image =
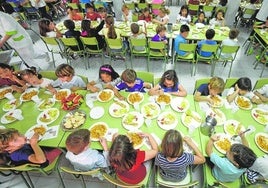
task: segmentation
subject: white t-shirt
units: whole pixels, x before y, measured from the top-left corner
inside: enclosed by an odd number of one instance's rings
[[[34,85],[34,87],[38,87],[45,88],[54,81],[52,80],[47,78],[43,78],[42,77],[43,81],[40,85]]]
[[[55,31],[49,31],[51,32],[46,32],[46,36],[48,37],[55,38],[57,34]]]
[[[86,87],[86,85],[84,81],[83,81],[81,77],[77,76],[73,76],[72,80],[68,82],[63,82],[59,79],[56,80],[51,83],[52,86],[55,87],[60,87],[62,89],[70,89],[75,86],[76,87]]]
[[[227,38],[229,39],[224,39],[222,42],[221,46],[225,45],[232,46],[239,46],[237,39],[233,39]],[[228,58],[233,54],[229,54],[221,53],[221,57]]]
[[[186,16],[188,17],[181,16],[179,13],[177,17],[177,22],[181,24],[189,24],[191,21],[191,16],[189,15]]]
[[[253,92],[251,91],[248,92],[243,96],[248,98],[251,99],[255,96]],[[228,90],[227,95],[228,96],[234,93],[235,91],[235,89],[236,88],[232,87]]]
[[[262,95],[265,95],[263,96],[268,97],[268,84],[264,85],[262,88],[255,90],[258,92]]]
[[[169,21],[169,17],[170,16],[166,15],[162,18],[159,16],[156,17],[156,20],[163,22],[165,21],[163,20],[167,20],[167,23]]]

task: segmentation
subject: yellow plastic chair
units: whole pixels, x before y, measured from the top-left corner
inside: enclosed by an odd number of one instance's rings
[[[178,47],[180,49],[178,50],[185,51],[186,53],[186,55],[182,56],[176,53],[175,54],[175,62],[177,61],[181,61],[185,62],[183,61],[191,62],[191,67],[192,65],[191,72],[191,76],[193,75],[195,67],[195,56],[197,44],[195,43],[187,44],[189,43],[180,43]],[[175,64],[176,66],[176,63]]]
[[[84,50],[87,57],[89,56],[87,55],[101,55],[102,60],[102,64],[104,64],[104,58],[103,49],[100,49],[96,37],[80,37],[81,40],[84,46]],[[90,60],[88,57],[88,67],[90,67],[89,64],[90,64]],[[93,49],[89,47],[89,46],[96,47]]]
[[[55,75],[55,71],[41,71],[38,73],[42,75],[42,77],[47,78],[52,80],[56,80],[57,78],[56,73]]]
[[[168,57],[166,48],[166,44],[163,42],[149,41],[149,45],[148,60],[148,64],[150,63],[150,59],[163,59],[165,64],[167,63]],[[148,69],[149,71],[149,67],[148,65]]]
[[[255,58],[256,59],[254,63],[255,64],[254,69],[256,69],[259,63],[263,64],[262,66],[262,70],[260,76],[261,78],[263,74],[265,68],[268,63],[268,56],[266,55],[267,51],[267,48],[265,48],[260,55],[256,55]],[[265,60],[264,61],[264,62],[261,61]]]
[[[118,56],[120,56],[124,58],[125,63],[125,67],[127,68],[126,59],[126,50],[123,45],[122,39],[121,38],[117,39],[111,39],[105,38],[107,45],[108,54],[110,57],[110,63],[111,65],[112,58]]]
[[[239,50],[240,46],[232,46],[224,45],[222,46],[221,46],[219,55],[216,55],[216,61],[214,62],[213,67],[212,65],[213,71],[212,69],[212,74],[211,76],[215,75],[214,74],[216,63],[217,60],[217,62],[223,62],[224,67],[226,66],[227,62],[229,62],[231,63],[228,75],[228,77],[230,77],[232,68],[233,62],[234,61]]]
[[[268,84],[268,78],[261,78],[257,80],[254,86],[253,90],[259,89],[265,85]]]
[[[230,89],[236,82],[239,78],[227,78],[226,80],[224,89]]]
[[[148,57],[148,49],[147,40],[146,38],[142,39],[130,38],[130,56],[131,68],[133,68],[133,57],[137,56]],[[147,64],[147,71],[149,71],[148,58],[146,58]],[[144,50],[136,50],[140,48],[144,48]]]
[[[209,82],[211,78],[212,77],[207,77],[209,78],[205,78],[197,79],[195,82],[194,91],[193,95],[197,89],[203,84],[205,84],[209,83]]]
[[[136,71],[137,77],[141,79],[145,82],[151,83],[153,87],[154,83],[154,74],[150,72],[138,71]]]

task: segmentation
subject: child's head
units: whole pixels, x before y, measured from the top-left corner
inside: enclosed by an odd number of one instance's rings
[[[98,13],[102,18],[106,18],[107,16],[107,11],[104,7],[100,7],[100,9],[99,7],[97,11]]]
[[[119,77],[119,75],[113,68],[110,64],[104,64],[106,65],[102,65],[99,70],[99,77],[103,82],[107,83],[112,81]]]
[[[223,6],[227,6],[226,5],[228,1],[229,0],[220,0],[219,3],[219,5]]]
[[[156,28],[156,32],[160,37],[164,37],[166,33],[166,27],[163,25],[158,25]]]
[[[124,14],[128,15],[129,13],[129,9],[127,5],[125,4],[124,4],[121,9]]]
[[[94,4],[92,3],[86,3],[85,7],[87,12],[89,13],[93,13],[95,9]]]
[[[235,28],[234,28],[230,30],[229,33],[229,37],[230,39],[234,39],[237,38],[238,34],[239,34],[239,30]]]
[[[206,38],[206,39],[211,40],[214,38],[215,34],[215,30],[213,29],[208,29],[205,34]]]
[[[239,88],[239,93],[240,95],[244,95],[250,91],[252,90],[252,86],[251,81],[248,77],[242,77],[238,79],[236,83],[238,88]]]
[[[159,15],[161,18],[164,17],[164,16],[169,14],[170,12],[170,10],[164,7],[163,7],[159,9]]]
[[[231,162],[238,168],[248,168],[252,166],[256,159],[257,158],[255,153],[249,148],[241,144],[233,144],[230,149],[231,150],[227,151],[226,156],[230,161]]]
[[[114,20],[113,16],[107,16],[105,20],[106,26],[108,29],[107,36],[109,39],[113,39],[117,38],[117,36],[114,26]]]
[[[149,7],[148,9],[147,7],[143,9],[142,12],[145,17],[148,17],[150,13]]]
[[[187,17],[189,12],[188,6],[187,5],[183,5],[180,10],[179,14],[184,17]]]
[[[202,22],[205,20],[205,16],[204,11],[203,13],[202,11],[198,13],[198,19],[201,23]]]
[[[78,130],[73,132],[67,137],[66,142],[66,146],[67,150],[71,152],[76,155],[80,154],[82,152],[89,147],[90,139],[90,131],[87,129],[80,129]]]
[[[75,73],[74,68],[67,64],[62,64],[58,66],[55,71],[56,76],[62,81],[64,82],[68,82],[71,81],[71,80],[73,77]]]
[[[14,69],[13,67],[9,65],[4,63],[0,63],[0,78],[11,78],[13,73]]]
[[[90,20],[86,19],[85,19],[81,21],[81,30],[84,31],[89,31],[90,30],[91,22]]]
[[[189,26],[185,24],[183,24],[182,26],[181,24],[180,30],[180,34],[185,38],[187,38],[188,35],[190,30]]]
[[[165,71],[161,78],[160,83],[160,85],[163,85],[167,87],[168,88],[172,88],[176,87],[176,86],[178,83],[178,78],[175,70],[169,70]]]
[[[124,71],[123,72],[121,76],[121,80],[125,82],[126,83],[128,87],[132,88],[135,84],[135,80],[137,79],[137,75],[135,71],[132,69],[127,69]]]
[[[31,69],[26,69],[22,71],[19,72],[20,76],[23,80],[31,85],[38,85],[40,80],[42,77],[41,75],[37,73],[35,68],[33,67],[29,68]]]
[[[224,86],[225,84],[223,79],[219,77],[215,77],[211,78],[208,85],[209,93],[212,96],[214,96],[222,93],[224,89]]]
[[[169,157],[173,158],[181,156],[181,155],[183,151],[183,139],[180,133],[176,130],[171,129],[166,132],[162,141],[161,146],[162,153],[165,157]]]
[[[73,14],[74,13],[74,9],[70,6],[66,6],[68,7],[66,9],[68,14]]]
[[[130,27],[131,27],[131,32],[134,34],[138,34],[139,32],[140,27],[139,26],[137,23],[132,23]]]
[[[69,19],[66,20],[65,19],[63,23],[65,27],[69,30],[74,30],[75,29],[75,25],[74,21],[73,21]]]
[[[48,19],[44,18],[42,19],[38,22],[40,35],[46,37],[46,33],[54,30],[55,28],[55,24]]]
[[[216,19],[218,20],[222,20],[223,17],[224,19],[224,11],[220,9],[216,12]]]
[[[6,152],[11,153],[23,147],[23,146],[26,142],[26,140],[27,140],[25,136],[20,134],[18,131],[18,130],[12,128],[9,128],[5,129],[0,129],[0,153],[2,153]]]
[[[128,170],[132,168],[132,167],[135,163],[136,159],[136,151],[133,146],[133,145],[130,140],[126,135],[118,135],[113,141],[113,142],[109,151],[109,161],[111,165],[116,171],[123,172]]]

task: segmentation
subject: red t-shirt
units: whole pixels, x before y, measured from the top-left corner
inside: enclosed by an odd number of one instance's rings
[[[72,17],[73,20],[76,21],[83,20],[83,17],[79,14],[74,14]]]
[[[151,22],[152,18],[151,20],[151,15],[150,15],[147,17],[143,16],[145,15],[140,15],[142,16],[139,16],[139,20],[145,20],[147,22]]]
[[[95,21],[98,19],[96,18],[101,18],[101,17],[98,13],[94,12],[92,13],[88,13],[86,14],[86,18],[92,20],[90,21]]]
[[[145,151],[143,151],[137,150],[136,162],[135,163],[132,168],[128,171],[124,172],[117,172],[117,175],[123,182],[131,184],[135,184],[139,183],[145,178],[146,174],[146,169],[143,163],[145,158]]]

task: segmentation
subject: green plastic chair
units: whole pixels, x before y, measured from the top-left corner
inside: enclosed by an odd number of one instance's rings
[[[126,50],[123,45],[122,39],[121,38],[117,39],[111,39],[105,38],[107,45],[108,54],[110,57],[110,63],[111,65],[112,57],[113,57],[118,55],[124,57],[125,59],[124,58],[125,63],[125,67],[127,68],[126,59]]]
[[[88,81],[88,78],[86,76],[78,75],[78,76],[82,78],[82,79],[87,85]]]
[[[200,87],[200,85],[204,84],[209,83],[209,82],[211,78],[209,76],[208,78],[204,78],[198,79],[195,81],[194,91],[193,95],[194,94],[196,90]]]
[[[69,6],[73,8],[75,10],[80,10],[80,9],[77,3],[68,3],[67,6]]]
[[[138,3],[137,6],[139,10],[141,10],[148,7],[148,4],[146,3]]]
[[[102,60],[102,64],[104,64],[104,58],[103,49],[100,49],[96,37],[80,37],[81,40],[84,46],[84,50],[87,58],[88,60],[88,67],[90,67],[90,60],[88,56],[89,55],[101,55]],[[96,49],[89,48],[89,46],[94,46]]]
[[[245,8],[243,11],[243,14],[242,15],[236,23],[235,27],[237,27],[238,23],[241,22],[245,22],[243,23],[250,21],[251,21],[252,25],[253,24],[253,20],[254,20],[253,16],[255,15],[256,11],[256,9]],[[244,15],[248,15],[248,18],[245,18]]]
[[[124,4],[130,9],[128,10],[134,10],[135,9],[135,5],[133,1],[132,3],[128,3]]]
[[[230,89],[236,82],[239,78],[227,78],[225,84],[224,89]]]
[[[219,55],[216,55],[216,60],[214,64],[213,65],[212,75],[211,76],[215,75],[214,74],[215,69],[216,61],[221,62],[223,62],[224,67],[226,66],[227,62],[229,62],[231,63],[228,75],[229,78],[231,73],[233,62],[234,61],[239,50],[240,46],[232,46],[224,45],[222,46],[221,46]]]
[[[255,58],[256,59],[254,63],[255,64],[254,69],[256,69],[259,63],[263,64],[262,69],[260,76],[261,78],[263,74],[265,68],[268,63],[268,56],[266,55],[267,51],[267,48],[265,48],[261,53],[260,55],[256,55]],[[262,60],[265,59],[265,62],[261,62]]]
[[[168,57],[166,48],[166,44],[163,42],[149,41],[149,45],[148,60],[148,64],[150,63],[150,59],[163,59],[165,64],[167,63]],[[148,69],[149,71],[149,67],[148,65]]]
[[[253,90],[259,89],[265,85],[268,84],[268,78],[261,78],[257,80],[254,86]]]
[[[196,13],[191,15],[193,16],[194,15],[197,15],[199,9],[199,5],[189,4],[188,5],[189,12],[194,12]]]
[[[139,14],[137,13],[133,13],[132,16],[132,22],[136,22],[140,19],[137,18],[139,18]]]
[[[213,13],[215,8],[215,6],[204,5],[203,8],[203,12],[209,12]],[[210,18],[212,17],[207,17]],[[213,15],[212,13],[211,15]]]
[[[131,68],[133,68],[133,57],[138,56],[144,57],[148,57],[148,49],[147,40],[146,38],[142,39],[130,38],[130,56]],[[146,58],[147,67],[147,71],[149,71],[148,58]],[[140,48],[144,48],[144,50],[136,50]]]
[[[189,43],[180,43],[178,47],[180,49],[178,50],[185,51],[187,54],[184,56],[182,56],[176,53],[175,54],[175,62],[177,61],[181,61],[185,62],[183,61],[191,62],[191,67],[192,65],[191,71],[191,75],[192,77],[195,67],[195,56],[197,44],[195,43],[187,44]]]
[[[56,73],[55,75],[55,71],[41,71],[38,73],[42,75],[42,77],[47,78],[52,80],[56,80],[57,78]]]
[[[151,83],[153,87],[154,83],[154,74],[150,72],[138,71],[136,71],[137,77],[141,79],[145,82]]]

